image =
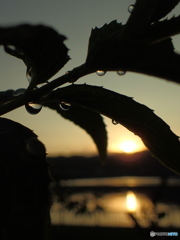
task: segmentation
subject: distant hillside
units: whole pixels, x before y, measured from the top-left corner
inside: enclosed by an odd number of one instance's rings
[[[119,176],[175,176],[179,177],[174,173],[165,167],[156,159],[152,157],[148,151],[141,152],[132,154],[118,154],[110,155],[107,159],[106,163],[103,166],[98,156],[92,157],[75,156],[69,157],[63,157],[47,158],[54,178],[59,179],[63,179],[86,178],[110,177]]]

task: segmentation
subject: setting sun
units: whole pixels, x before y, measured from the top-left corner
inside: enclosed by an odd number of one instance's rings
[[[130,140],[125,140],[127,141],[123,141],[123,142],[119,144],[119,148],[124,152],[128,153],[135,152],[136,151],[138,147],[136,143],[134,141]]]

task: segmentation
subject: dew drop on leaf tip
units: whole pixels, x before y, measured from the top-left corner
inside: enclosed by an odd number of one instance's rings
[[[106,71],[101,70],[97,70],[96,73],[98,76],[104,76],[106,73]]]
[[[118,125],[119,124],[118,121],[117,121],[113,119],[112,118],[112,122],[114,125]]]
[[[134,4],[131,4],[128,8],[128,12],[131,13],[133,12],[134,8]]]
[[[117,73],[117,74],[121,76],[125,75],[126,71],[122,70],[118,70]]]
[[[25,109],[26,107],[27,112],[33,115],[37,114],[41,111],[42,107],[42,105],[37,103],[30,102],[30,103],[25,104]]]
[[[61,103],[60,101],[59,106],[63,111],[68,111],[70,109],[71,105],[70,103],[62,102]]]

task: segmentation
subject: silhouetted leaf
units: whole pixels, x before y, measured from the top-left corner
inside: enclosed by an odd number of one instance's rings
[[[153,1],[155,6],[154,5],[154,9],[152,9],[152,13],[153,12],[150,19],[152,23],[153,22],[157,21],[164,17],[169,13],[173,10],[172,9],[176,7],[176,6],[180,1],[180,0],[153,0]],[[136,1],[143,2],[139,0],[138,0]],[[152,0],[148,0],[149,2],[152,1]]]
[[[2,118],[1,116],[0,121],[0,133],[1,139],[0,137],[1,141],[3,138],[2,136],[10,135],[8,137],[8,139],[11,134],[13,136],[8,140],[15,140],[16,138],[17,142],[18,142],[20,138],[23,142],[24,141],[30,137],[36,138],[37,136],[33,131],[26,127],[25,127],[19,123],[16,122],[6,118]]]
[[[118,22],[114,20],[108,24],[104,24],[104,26],[100,28],[95,27],[97,28],[92,29],[89,41],[88,51],[88,55],[89,55],[93,54],[90,52],[96,51],[97,46],[98,44],[100,49],[101,48],[101,44],[109,40],[109,43],[113,44],[115,40],[116,42],[118,36],[121,32],[123,28],[123,25],[120,23],[116,23]],[[95,47],[95,51],[94,49]]]
[[[33,239],[33,236],[38,236],[42,236],[42,233],[50,231],[49,229],[50,225],[48,221],[49,208],[50,206],[49,187],[50,179],[48,167],[46,160],[46,154],[44,145],[38,140],[36,135],[29,129],[18,123],[5,118],[0,118],[0,150],[1,154],[0,161],[0,187],[1,191],[0,206],[0,221],[1,239],[12,239],[14,235],[19,237],[19,239],[23,239],[29,229],[31,229],[28,235],[28,239]],[[34,146],[36,150],[34,153]],[[13,230],[11,232],[7,229]],[[44,223],[46,219],[47,223]],[[37,239],[42,239],[41,237]]]
[[[141,47],[143,48],[137,49],[136,48],[137,51],[132,55],[128,55],[131,59],[131,61],[127,62],[127,70],[134,72],[136,72],[154,76],[179,83],[180,83],[180,73],[178,69],[178,67],[180,64],[180,55],[175,53],[174,49],[170,38],[166,40],[162,41],[152,45]]]
[[[134,10],[132,13],[132,16],[135,13],[137,5],[139,6],[141,4],[146,4],[147,7],[143,10],[145,13],[146,15],[147,13],[146,17],[149,21],[149,23],[151,23],[159,20],[164,17],[169,13],[170,13],[175,6],[180,2],[179,0],[147,0],[142,2],[141,0],[136,0],[136,2]],[[150,3],[152,7],[153,8],[149,8],[148,4]],[[144,14],[143,12],[142,15]]]
[[[102,160],[106,159],[107,149],[107,134],[104,122],[100,114],[96,113],[93,111],[84,108],[79,106],[71,105],[70,109],[66,111],[62,110],[59,105],[58,102],[51,102],[49,103],[45,103],[45,106],[57,111],[61,116],[73,122],[77,125],[79,126],[87,132],[92,138],[96,145],[99,152],[99,154]]]
[[[87,54],[86,64],[87,68],[93,69],[94,72],[98,70],[111,71],[119,71],[119,70],[136,72],[163,78],[180,83],[180,73],[179,69],[180,59],[180,55],[175,53],[173,45],[169,36],[170,32],[171,33],[175,34],[177,29],[180,30],[179,26],[172,31],[172,22],[166,21],[162,24],[156,25],[152,25],[142,32],[140,36],[134,41],[125,41],[124,33],[125,34],[123,25],[116,22],[115,20],[110,23],[105,25],[101,28],[95,28],[92,32],[89,41],[88,56]],[[161,33],[161,26],[163,27],[163,31]],[[180,20],[178,17],[177,20],[178,23]],[[165,27],[168,26],[168,29]]]
[[[100,70],[107,70],[111,71],[112,70],[116,70],[120,68],[120,65],[122,68],[123,62],[123,57],[119,63],[119,60],[116,64],[116,56],[120,54],[121,50],[121,46],[119,43],[119,37],[122,32],[123,28],[123,25],[114,20],[108,24],[105,24],[103,27],[99,28],[92,29],[91,34],[89,39],[88,52],[86,61],[86,65],[91,68],[95,70],[93,71]]]
[[[179,2],[179,0],[169,0],[165,1],[161,0],[149,0],[145,1],[137,0],[133,10],[126,24],[123,25],[114,21],[100,28],[96,28],[92,30],[89,42],[88,52],[86,62],[86,66],[94,72],[98,70],[109,71],[129,71],[141,73],[167,79],[176,82],[180,83],[180,74],[178,68],[180,61],[180,55],[175,53],[170,37],[180,32],[180,17],[174,18],[160,22],[155,22],[158,20],[167,15]]]
[[[22,152],[26,152],[32,156],[32,155],[41,156],[45,159],[46,153],[45,147],[44,146],[37,138],[37,136],[33,131],[26,127],[18,123],[8,119],[4,118],[0,118],[0,143],[1,148],[4,145],[3,149],[1,151],[1,155],[7,155],[9,154],[13,156],[13,155],[17,155],[23,157]]]
[[[77,85],[73,84],[72,86],[61,88],[55,91],[49,96],[49,100],[54,101],[64,101],[78,105],[97,112],[106,116],[118,122],[137,135],[141,138],[145,145],[151,152],[155,157],[159,159],[162,163],[175,172],[180,174],[180,145],[179,138],[171,131],[169,126],[150,109],[144,105],[141,104],[135,101],[131,98],[102,88],[100,87],[84,85]]]
[[[46,81],[59,71],[67,62],[69,60],[69,56],[67,55],[68,49],[63,43],[66,37],[57,33],[56,31],[49,27],[41,25],[22,24],[22,25],[11,27],[0,27],[0,45],[4,45],[4,48],[6,52],[14,56],[23,60],[27,67],[27,73],[32,80],[31,80],[35,85],[42,83]]]
[[[162,41],[180,33],[180,16],[176,17],[172,17],[171,19],[167,19],[163,21],[160,21],[156,22],[146,29],[143,33],[143,37],[147,39],[148,39],[149,44],[153,44]]]
[[[147,1],[136,0],[136,4],[135,2],[134,8],[125,26],[124,35],[123,37],[127,40],[127,39],[131,41],[136,39],[142,32],[145,28],[146,28],[152,23],[159,20],[167,15],[179,2],[179,0],[145,0]]]

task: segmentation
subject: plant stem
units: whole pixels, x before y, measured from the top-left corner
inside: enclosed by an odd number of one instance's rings
[[[58,87],[61,86],[66,83],[71,83],[76,81],[83,76],[84,76],[93,72],[93,70],[92,69],[88,69],[85,64],[80,65],[82,66],[77,67],[60,77],[59,77],[47,84],[38,89],[33,90],[30,95],[26,96],[26,94],[23,95],[15,98],[12,100],[4,104],[0,107],[0,115],[2,115],[7,113],[11,111],[24,105],[25,103],[30,102],[34,102],[39,101],[41,97],[47,95],[49,92]]]

